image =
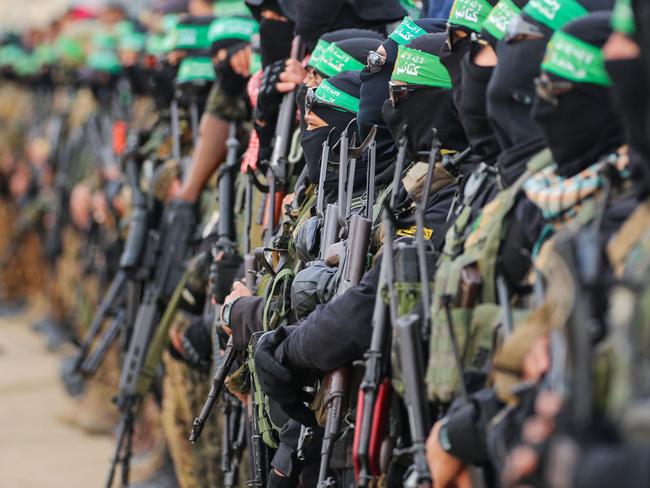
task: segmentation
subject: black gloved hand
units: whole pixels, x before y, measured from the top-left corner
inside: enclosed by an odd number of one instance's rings
[[[226,252],[219,254],[210,267],[209,283],[210,287],[210,293],[218,304],[223,304],[226,298],[231,291],[233,283],[237,276],[238,271],[243,261],[242,257],[238,253],[234,252]]]
[[[226,94],[234,97],[241,96],[245,91],[248,78],[237,73],[232,69],[231,60],[232,56],[249,45],[247,42],[239,42],[227,48],[227,57],[215,64],[215,68],[219,85]]]
[[[273,400],[278,403],[285,413],[294,419],[308,426],[315,425],[314,413],[303,404],[312,400],[311,396],[303,390],[305,378],[302,372],[291,370],[281,363],[276,357],[275,352],[278,347],[289,335],[286,327],[280,327],[274,331],[264,334],[258,342],[254,358],[256,371],[261,389]]]
[[[212,340],[208,328],[204,322],[202,316],[194,320],[185,330],[180,338],[179,344],[174,344],[174,340],[170,345],[170,352],[174,358],[182,360],[190,367],[204,373],[209,373],[212,359]]]
[[[269,122],[274,121],[277,117],[280,105],[283,97],[283,93],[278,92],[276,85],[280,82],[280,75],[284,72],[286,60],[282,59],[274,62],[265,68],[258,95],[256,106],[256,118],[262,120]]]
[[[165,301],[169,300],[181,279],[185,268],[184,263],[193,242],[197,218],[197,207],[195,203],[181,200],[173,200],[166,205],[162,217],[163,221],[160,247],[161,255],[157,263],[156,273],[162,273],[165,277],[162,296]],[[166,264],[170,264],[168,269],[161,268]]]

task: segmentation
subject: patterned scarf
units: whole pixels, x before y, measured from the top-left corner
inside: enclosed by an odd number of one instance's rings
[[[619,154],[615,153],[604,157],[594,164],[572,177],[562,177],[557,174],[557,165],[554,164],[533,175],[524,183],[523,188],[526,195],[542,212],[545,219],[554,226],[562,225],[577,215],[584,204],[595,198],[601,193],[609,167],[613,167],[622,179],[629,178],[628,159],[626,151],[622,150]]]

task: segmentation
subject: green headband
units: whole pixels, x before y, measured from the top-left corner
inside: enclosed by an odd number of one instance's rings
[[[406,45],[414,39],[428,33],[419,26],[409,17],[405,17],[395,30],[388,36],[399,45]]]
[[[252,36],[259,31],[259,24],[253,18],[230,17],[228,18],[221,18],[217,19],[211,23],[208,34],[208,40],[211,44],[220,41],[227,39],[235,39],[249,42]]]
[[[87,66],[93,70],[113,74],[118,74],[121,70],[121,66],[118,57],[114,51],[100,50],[90,54],[87,61]]]
[[[487,0],[456,0],[450,13],[449,20],[450,25],[462,26],[466,27],[475,32],[479,32],[483,23],[488,16],[493,7]]]
[[[181,61],[176,79],[176,82],[180,84],[196,81],[215,81],[215,74],[213,65],[211,59],[207,57],[187,57]]]
[[[509,22],[513,17],[521,12],[521,9],[514,4],[511,0],[500,0],[492,10],[484,22],[482,27],[497,40],[501,40],[505,36]]]
[[[173,45],[173,49],[177,50],[194,49],[202,49],[209,48],[208,33],[210,26],[208,25],[198,25],[178,24],[174,30]]]
[[[528,4],[524,7],[523,12],[532,18],[553,30],[557,31],[570,21],[585,15],[589,12],[576,0],[530,0]]]
[[[157,56],[162,55],[165,51],[165,36],[160,34],[151,34],[147,36],[145,44],[145,51],[148,55]]]
[[[633,36],[636,32],[634,13],[632,9],[631,0],[617,0],[612,15],[612,24],[613,30],[627,36]]]
[[[332,44],[322,39],[319,39],[314,49],[311,54],[308,64],[308,66],[313,67],[319,62],[323,54],[328,48]]]
[[[395,66],[392,75],[392,80],[404,82],[408,84],[419,84],[450,89],[452,86],[449,74],[436,55],[404,46],[400,46]]]
[[[364,69],[365,65],[351,56],[334,44],[330,44],[328,48],[322,54],[317,62],[312,66],[317,70],[326,76],[330,77],[345,71],[360,71]]]
[[[138,32],[131,32],[126,34],[120,39],[119,46],[119,50],[136,51],[141,51],[145,46],[146,39],[146,35],[142,33]]]
[[[315,92],[315,97],[317,102],[321,102],[326,104],[333,105],[339,109],[353,113],[357,113],[359,109],[359,99],[334,87],[329,81],[325,80],[319,86]]]
[[[603,55],[601,49],[574,37],[562,31],[557,31],[553,36],[548,44],[545,56],[541,68],[546,71],[568,80],[580,83],[591,83],[605,86],[609,86],[611,82],[605,70]]]

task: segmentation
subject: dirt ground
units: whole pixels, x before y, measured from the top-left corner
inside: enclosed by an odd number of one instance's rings
[[[58,379],[59,356],[47,351],[42,338],[31,330],[29,324],[39,316],[37,310],[32,311],[10,319],[0,317],[0,486],[8,488],[86,488],[103,486],[110,459],[113,443],[108,436],[89,436],[61,421],[60,417],[70,407]]]

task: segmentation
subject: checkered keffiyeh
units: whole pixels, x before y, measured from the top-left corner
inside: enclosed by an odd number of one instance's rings
[[[256,132],[254,129],[250,136],[247,149],[243,156],[240,171],[243,173],[247,173],[249,167],[254,171],[257,167],[257,163],[259,151],[259,140]],[[247,90],[252,108],[256,105],[258,96],[263,76],[263,70],[260,70],[251,77],[247,86]]]
[[[604,171],[608,165],[615,167],[623,179],[629,177],[629,172],[627,168],[628,158],[613,154],[599,161],[572,177],[563,177],[557,174],[557,165],[552,165],[533,175],[523,184],[523,189],[527,196],[542,212],[545,219],[553,221],[565,221],[575,216],[583,204],[599,194],[605,180]]]

